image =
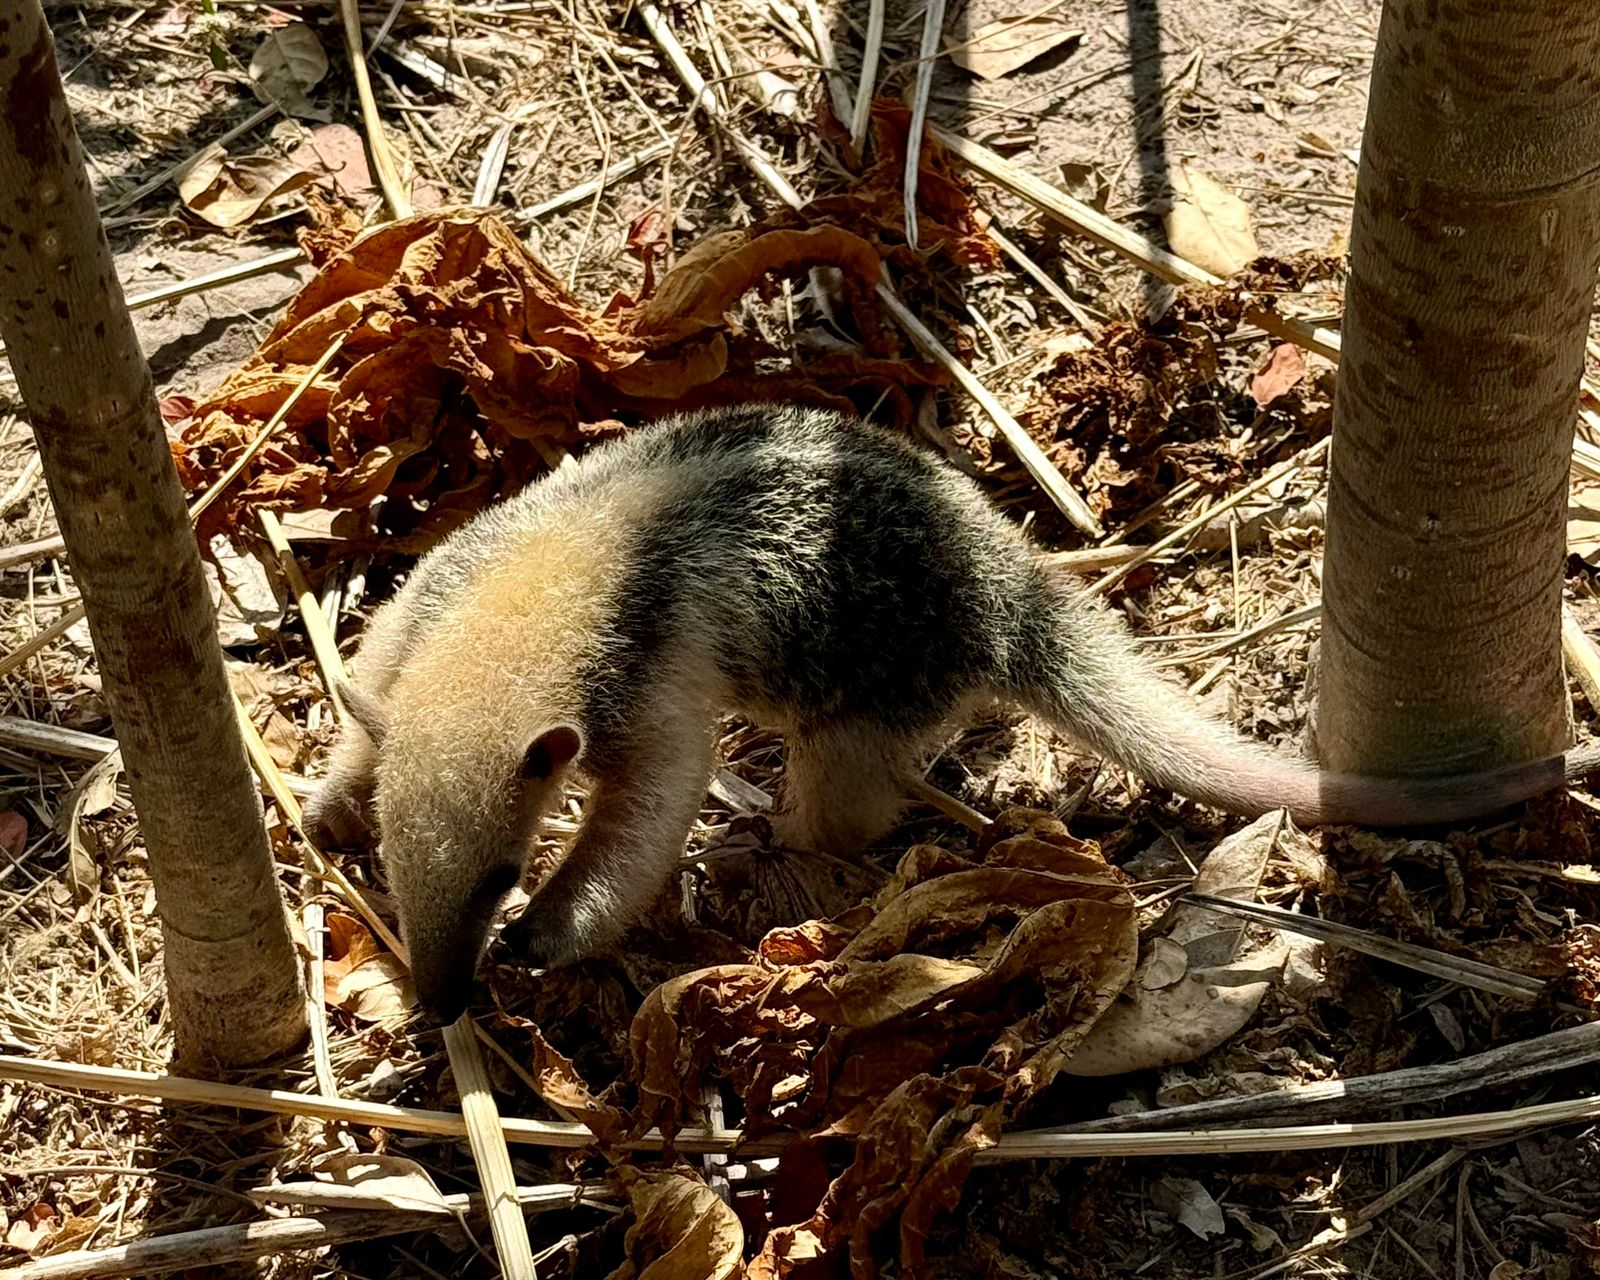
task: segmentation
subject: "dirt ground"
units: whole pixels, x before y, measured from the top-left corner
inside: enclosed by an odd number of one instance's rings
[[[1020,199],[969,176],[971,206],[1054,282],[1049,291],[1010,257],[960,264],[939,248],[900,280],[926,323],[1020,419],[1106,522],[1106,546],[1147,543],[1291,458],[1298,462],[1255,499],[1133,571],[1108,597],[1204,704],[1259,738],[1292,748],[1305,732],[1316,627],[1331,367],[1315,356],[1276,398],[1251,394],[1274,343],[1047,219]],[[1017,1161],[978,1167],[926,1239],[930,1272],[948,1276],[1559,1279],[1592,1274],[1600,1247],[1600,1148],[1587,1125],[1489,1138],[1263,1153]],[[1277,304],[1299,318],[1337,321],[1341,279],[1316,261],[1344,253],[1379,2],[1144,0],[1028,4],[952,4],[944,39],[960,49],[992,23],[1028,17],[1055,41],[1049,52],[992,81],[938,59],[929,116],[1161,242],[1174,169],[1197,170],[1244,201],[1261,254],[1290,263]],[[1594,1001],[1594,799],[1539,800],[1518,821],[1437,840],[1399,840],[1339,831],[1275,842],[1260,882],[1264,899],[1350,928],[1553,981],[1567,1004],[1486,991],[1335,944],[1307,951],[1302,979],[1270,990],[1246,1026],[1194,1063],[1102,1079],[1060,1077],[1024,1113],[1030,1129],[1456,1060],[1568,1025]],[[770,219],[780,204],[690,101],[634,6],[591,0],[409,0],[370,7],[368,34],[394,18],[373,61],[379,110],[421,208],[467,202],[499,138],[506,150],[491,204],[580,302],[597,310],[642,288],[649,253],[665,268],[703,235]],[[270,114],[227,147],[316,171],[311,196],[377,219],[382,203],[359,146],[360,111],[333,3],[52,7],[59,58],[127,295],[134,298],[290,247],[312,219],[305,188],[274,197],[231,229],[218,229],[165,172],[262,110],[247,69],[265,34],[301,20],[319,35],[330,64],[299,115]],[[170,1054],[154,898],[126,787],[117,774],[0,736],[0,1051],[159,1072]],[[445,1193],[474,1187],[465,1143],[214,1109],[156,1105],[0,1081],[0,1270],[57,1252],[259,1217],[248,1190],[356,1147],[417,1160]],[[653,988],[686,970],[744,955],[768,927],[837,914],[880,887],[914,844],[971,845],[959,823],[919,806],[861,867],[783,857],[742,786],[775,790],[782,743],[758,728],[731,724],[682,887],[621,953],[534,980],[492,956],[493,1029],[515,1065],[491,1059],[503,1114],[553,1118],[527,1081],[540,1035],[599,1087],[623,1074],[628,1020]],[[998,717],[958,736],[930,766],[929,782],[990,817],[1016,805],[1055,811],[1150,898],[1140,924],[1153,931],[1167,896],[1238,822],[1144,786],[1026,721]],[[739,125],[807,199],[845,191],[851,178],[816,63],[808,8],[777,0],[693,0],[666,16]],[[256,560],[222,545],[223,632],[236,684],[282,769],[316,775],[334,728],[302,623]],[[303,262],[138,309],[140,337],[173,426],[253,354],[312,269]],[[456,1103],[441,1038],[399,1009],[333,1001],[327,1067],[342,1094],[427,1108]],[[912,389],[912,426],[1054,551],[1093,548],[1055,509],[971,400],[954,389]],[[259,1265],[277,1277],[492,1276],[486,1229],[449,1227],[292,1254]],[[81,622],[3,676],[0,715],[95,734],[112,732]],[[345,549],[310,521],[294,537],[347,652],[407,558]],[[55,531],[16,384],[0,360],[0,541],[9,549]],[[615,1275],[631,1245],[613,1208],[568,1207],[530,1219],[543,1277]],[[0,575],[0,654],[14,651],[77,603],[64,557],[9,559]],[[1379,1111],[1319,1112],[1315,1120],[1402,1120],[1571,1098],[1591,1089],[1579,1068],[1440,1100],[1391,1099]],[[781,353],[822,350],[839,332],[798,285],[740,305],[740,321]],[[877,93],[910,95],[924,10],[892,0]],[[604,1159],[516,1148],[521,1184],[606,1178]],[[274,842],[291,904],[337,914],[274,812]],[[848,87],[856,85],[867,6],[822,9]],[[755,1164],[691,1160],[736,1206],[783,1177]],[[527,212],[651,146],[667,150],[593,195],[538,215]],[[311,1055],[240,1082],[315,1090]],[[1573,556],[1568,595],[1580,622],[1596,620],[1591,568]],[[904,1274],[891,1247],[855,1274]],[[371,885],[377,872],[352,858],[347,873]],[[1575,715],[1585,727],[1593,711],[1575,684]]]

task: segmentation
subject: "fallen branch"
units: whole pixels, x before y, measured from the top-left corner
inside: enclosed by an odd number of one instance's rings
[[[1495,1048],[1448,1063],[1396,1070],[1362,1077],[1287,1086],[1265,1092],[1102,1118],[1049,1128],[1048,1133],[1106,1133],[1176,1129],[1262,1121],[1281,1117],[1304,1118],[1355,1113],[1423,1103],[1594,1063],[1600,1056],[1600,1022],[1593,1022]]]
[[[461,1218],[482,1219],[486,1209],[482,1195],[455,1194],[444,1196],[438,1210],[345,1210],[325,1215],[273,1219],[166,1234],[111,1247],[69,1251],[1,1270],[2,1280],[92,1280],[161,1274],[177,1270],[248,1262],[280,1254],[433,1229]],[[543,1213],[584,1203],[576,1186],[557,1184],[548,1187],[518,1188],[518,1202],[525,1213]]]
[[[1276,1128],[1091,1134],[1022,1131],[1002,1135],[995,1146],[976,1154],[977,1163],[990,1164],[1013,1160],[1214,1154],[1329,1149],[1457,1138],[1483,1138],[1600,1119],[1600,1094],[1488,1112],[1397,1121],[1284,1126]],[[203,1081],[198,1079],[0,1054],[0,1078],[35,1084],[352,1123],[454,1138],[467,1137],[467,1127],[460,1114]],[[738,1130],[705,1127],[682,1130],[673,1140],[673,1149],[686,1154],[727,1153],[755,1156],[779,1154],[793,1139],[781,1134],[746,1142]],[[587,1148],[595,1138],[583,1124],[502,1117],[500,1125],[508,1142],[566,1149]],[[652,1130],[626,1145],[633,1150],[660,1150],[664,1144],[659,1130]]]

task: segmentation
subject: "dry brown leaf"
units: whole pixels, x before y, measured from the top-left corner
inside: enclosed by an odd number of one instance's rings
[[[344,124],[335,123],[321,125],[311,130],[305,141],[290,153],[289,160],[298,166],[314,173],[321,170],[339,195],[352,199],[360,199],[372,194],[375,189],[362,136],[353,128]]]
[[[957,65],[987,80],[995,80],[1016,71],[1064,44],[1081,40],[1084,31],[1064,25],[1053,15],[1026,15],[988,23],[950,50],[950,58]]]
[[[252,56],[249,71],[256,97],[263,103],[277,102],[288,114],[314,117],[316,114],[305,94],[323,79],[329,68],[327,55],[316,32],[303,22],[291,21],[285,25],[268,31]]]
[[[1245,202],[1203,172],[1178,164],[1169,172],[1168,180],[1173,192],[1173,205],[1165,220],[1168,242],[1172,251],[1225,280],[1260,256],[1249,208]]]
[[[751,1274],[778,1276],[848,1244],[857,1274],[875,1274],[872,1240],[898,1238],[900,1265],[914,1273],[930,1225],[957,1202],[975,1155],[995,1141],[1007,1121],[1054,1078],[1135,971],[1137,936],[1132,900],[1118,873],[1046,814],[1005,814],[978,850],[982,863],[929,845],[911,849],[872,903],[832,922],[776,931],[763,940],[754,964],[726,965],[682,975],[648,995],[632,1026],[633,1078],[640,1096],[633,1129],[656,1123],[671,1137],[714,1073],[732,1086],[744,1108],[747,1135],[782,1128],[810,1136],[855,1135],[856,1161],[833,1183],[807,1220],[792,1218],[766,1241]]]
[[[312,180],[312,175],[286,159],[265,155],[230,158],[220,145],[213,143],[190,160],[176,177],[179,193],[186,207],[210,224],[225,229],[237,227],[251,220],[267,201],[302,187]]]
[[[26,848],[28,837],[28,824],[26,818],[16,810],[7,809],[0,812],[0,851],[12,859],[19,858]]]
[[[205,514],[204,535],[240,526],[239,515],[257,504],[280,510],[318,507],[364,508],[380,493],[388,497],[372,535],[419,550],[488,504],[547,471],[543,441],[574,448],[620,430],[619,414],[642,420],[676,409],[773,398],[850,409],[852,395],[881,395],[885,381],[928,382],[927,366],[891,359],[887,351],[825,359],[785,372],[767,373],[771,352],[741,334],[728,317],[743,293],[773,278],[824,265],[840,268],[863,331],[880,331],[873,291],[880,263],[872,244],[838,226],[762,229],[715,239],[712,249],[690,249],[648,300],[616,299],[601,313],[580,305],[501,222],[479,210],[425,213],[371,230],[331,253],[328,233],[318,233],[319,268],[255,356],[197,408],[172,447],[183,482],[193,491],[217,479],[333,340],[343,343],[336,359],[303,397],[248,474]]]
[[[123,770],[121,751],[117,748],[98,761],[76,782],[58,813],[57,829],[68,841],[68,883],[75,901],[81,904],[89,901],[99,893],[98,840],[84,822],[86,818],[97,816],[113,806],[117,798],[119,780]]]
[[[52,1207],[42,1203],[36,1203],[9,1224],[4,1242],[10,1247],[31,1255],[49,1243],[60,1229],[62,1222]]]
[[[643,1173],[626,1166],[618,1174],[626,1187],[634,1220],[624,1236],[625,1262],[608,1276],[606,1280],[730,1280],[741,1275],[745,1233],[738,1217],[712,1189],[687,1172],[672,1171]]]
[[[1258,405],[1264,408],[1301,381],[1306,372],[1304,359],[1299,349],[1292,344],[1285,343],[1274,346],[1265,365],[1252,376],[1249,393]]]
[[[327,916],[328,956],[324,965],[324,997],[327,1003],[368,1022],[388,1022],[405,1016],[416,1004],[416,995],[408,972],[397,956],[381,949],[363,923],[344,912]]]

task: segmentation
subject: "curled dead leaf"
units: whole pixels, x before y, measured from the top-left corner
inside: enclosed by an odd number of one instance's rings
[[[417,1002],[408,970],[396,955],[381,949],[366,927],[353,916],[338,911],[327,917],[328,955],[324,965],[324,993],[327,1003],[368,1022],[387,1022],[404,1017]]]
[[[304,22],[292,21],[282,26],[269,29],[252,56],[249,73],[256,96],[263,103],[276,103],[291,115],[316,116],[306,93],[324,78],[329,68],[327,55],[316,32]]]
[[[178,190],[185,206],[208,223],[226,229],[239,226],[251,220],[269,200],[301,188],[312,180],[312,175],[284,158],[266,155],[231,158],[220,145],[213,143],[190,160],[177,175]]]
[[[986,80],[998,79],[1024,67],[1065,44],[1081,40],[1085,32],[1060,22],[1057,15],[1026,14],[987,23],[951,49],[950,58],[954,63]]]
[[[1220,277],[1230,277],[1260,256],[1248,204],[1203,172],[1180,164],[1173,167],[1167,177],[1173,192],[1173,205],[1165,219],[1168,241],[1173,252]]]
[[[387,496],[375,534],[423,547],[493,500],[520,488],[548,469],[549,445],[576,447],[619,430],[618,414],[642,420],[676,409],[772,399],[850,409],[853,395],[911,408],[902,386],[939,380],[924,366],[876,349],[866,357],[840,354],[774,373],[764,346],[747,340],[728,316],[745,292],[822,265],[839,271],[863,332],[881,332],[874,293],[880,258],[873,244],[840,226],[757,228],[691,248],[646,301],[618,297],[601,313],[580,305],[500,220],[481,211],[449,210],[421,214],[370,230],[332,253],[326,234],[317,242],[322,264],[252,359],[198,407],[172,446],[181,477],[191,491],[216,481],[334,340],[342,347],[241,481],[205,514],[204,535],[233,528],[247,509],[365,508],[380,494]]]
[[[633,1220],[624,1237],[626,1261],[609,1275],[606,1280],[730,1280],[741,1275],[745,1233],[737,1215],[710,1187],[686,1172],[671,1171],[643,1173],[626,1166],[618,1172],[627,1190]]]

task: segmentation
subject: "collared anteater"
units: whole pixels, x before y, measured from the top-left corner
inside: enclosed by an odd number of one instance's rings
[[[1028,711],[1151,782],[1243,816],[1283,806],[1305,823],[1419,824],[1481,816],[1559,783],[1560,758],[1485,775],[1434,781],[1363,779],[1328,774],[1251,742],[1205,717],[1137,653],[1126,631],[1067,575],[1053,571],[968,479],[898,437],[821,411],[756,407],[676,417],[604,446],[479,516],[421,559],[402,590],[374,616],[356,662],[355,716],[307,813],[327,839],[352,840],[374,815],[420,998],[441,1019],[463,1010],[496,907],[522,876],[535,829],[573,764],[591,786],[580,833],[559,868],[528,906],[517,931],[532,962],[564,962],[615,939],[663,886],[705,795],[719,716],[733,710],[785,734],[785,771],[774,834],[791,847],[851,853],[892,827],[917,760],[953,722],[990,700]],[[1588,773],[1595,761],[1572,756],[1566,774]]]

